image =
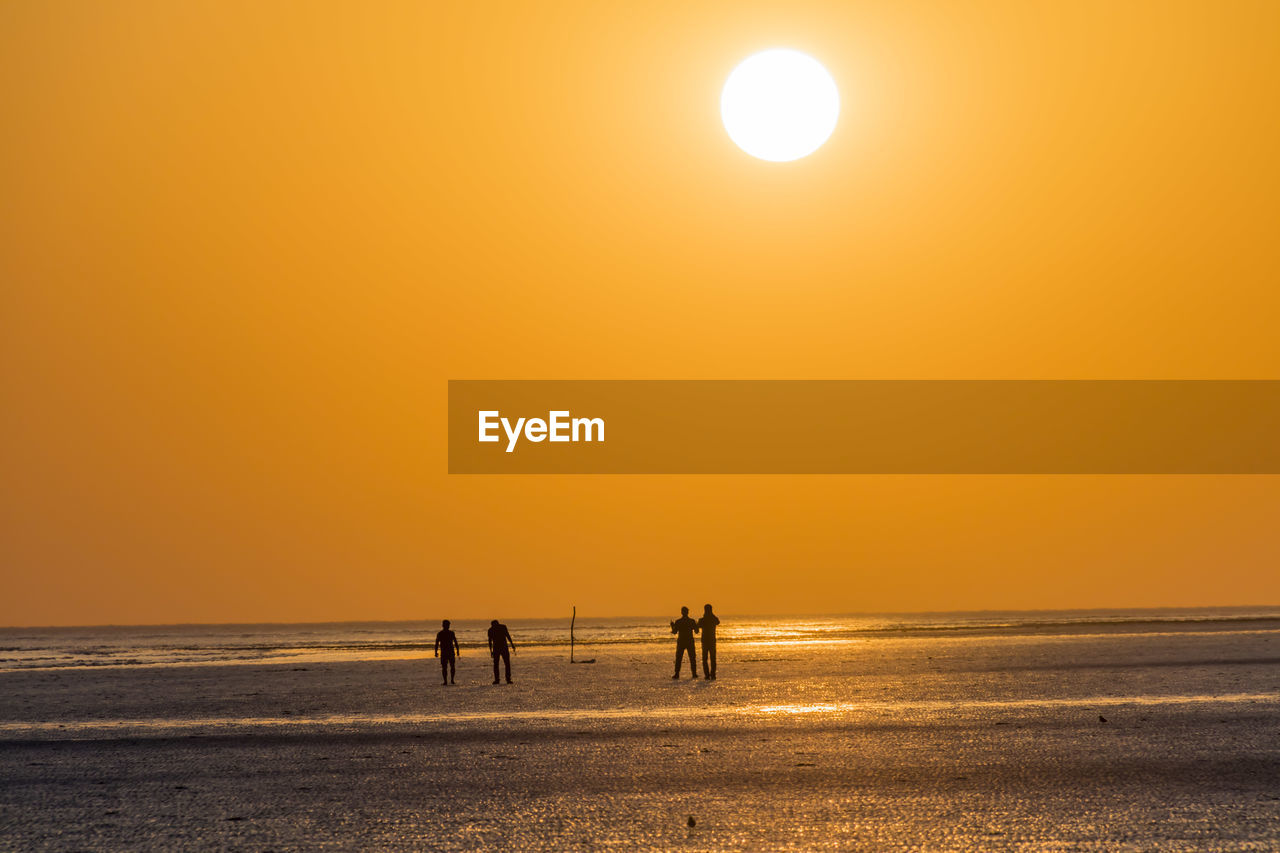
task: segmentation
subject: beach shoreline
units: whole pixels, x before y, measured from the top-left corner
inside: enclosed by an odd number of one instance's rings
[[[911,636],[815,646],[721,645],[719,680],[670,680],[672,647],[652,645],[592,649],[597,664],[570,664],[560,648],[517,649],[513,685],[493,685],[483,649],[463,649],[456,686],[441,686],[435,659],[10,671],[0,674],[0,847],[19,849],[654,849],[1276,849],[1280,840],[1280,629],[1252,625],[1231,631],[982,636]]]

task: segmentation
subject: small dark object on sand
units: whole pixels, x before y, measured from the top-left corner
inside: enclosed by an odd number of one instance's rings
[[[1104,716],[1100,715],[1099,716],[1099,721],[1103,723],[1107,723],[1108,721]]]
[[[687,821],[687,825],[691,828],[696,826],[696,821],[694,817],[690,815]]]

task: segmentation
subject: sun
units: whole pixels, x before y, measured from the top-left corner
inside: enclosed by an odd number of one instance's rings
[[[834,80],[824,67],[811,56],[792,49],[778,48],[754,54],[740,63],[727,78],[721,96],[721,117],[729,138],[744,151],[759,159],[776,162],[792,161],[809,155],[823,145],[835,129],[840,109],[840,96]]]

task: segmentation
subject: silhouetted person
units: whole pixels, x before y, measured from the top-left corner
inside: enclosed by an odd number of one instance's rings
[[[689,607],[681,607],[682,615],[680,619],[671,622],[671,632],[677,635],[677,643],[675,663],[675,671],[672,678],[677,679],[679,678],[683,655],[687,651],[693,678],[697,679],[697,671],[695,645],[693,633],[698,630],[698,623],[688,616]]]
[[[510,656],[516,646],[506,626],[495,619],[491,621],[491,626],[488,630],[488,639],[489,649],[493,659],[494,684],[500,683],[499,676],[499,659],[504,663],[506,683],[512,684]]]
[[[443,684],[455,683],[454,678],[456,670],[455,663],[455,657],[460,655],[460,648],[455,633],[450,628],[450,620],[442,620],[442,630],[437,633],[435,643],[435,656],[439,657],[442,669]],[[443,648],[444,655],[440,655]]]
[[[713,612],[711,604],[705,604],[704,609],[704,614],[698,621],[698,627],[701,632],[702,659],[704,678],[711,680],[716,679],[716,627],[721,622]]]

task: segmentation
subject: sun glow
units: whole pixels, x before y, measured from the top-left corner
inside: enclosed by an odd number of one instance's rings
[[[778,48],[751,55],[733,70],[726,81],[721,96],[722,121],[730,137],[742,150],[756,158],[777,162],[796,160],[812,153],[825,143],[835,129],[840,109],[840,94],[832,77],[818,61],[799,51]]]

